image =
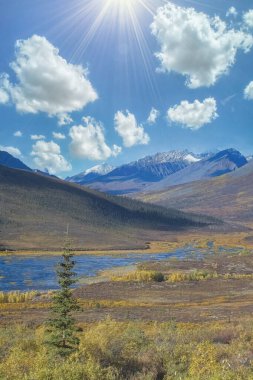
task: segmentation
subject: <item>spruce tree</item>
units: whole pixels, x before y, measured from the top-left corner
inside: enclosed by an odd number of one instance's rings
[[[77,300],[74,298],[71,286],[77,281],[75,272],[72,272],[76,262],[72,259],[74,255],[69,247],[66,243],[61,262],[57,266],[56,272],[58,279],[58,283],[60,288],[53,297],[52,314],[53,314],[52,318],[48,321],[48,332],[49,334],[47,342],[61,356],[66,357],[78,349],[79,340],[76,334],[78,330],[75,324],[75,320],[72,315],[74,311],[80,310]]]

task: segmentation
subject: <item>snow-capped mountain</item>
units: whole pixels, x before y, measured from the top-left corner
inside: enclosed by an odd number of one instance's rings
[[[234,149],[226,149],[208,157],[196,162],[181,170],[169,176],[158,182],[146,187],[144,191],[147,192],[161,191],[175,185],[191,182],[197,181],[220,176],[224,174],[232,172],[243,166],[247,164],[246,158],[238,151]]]
[[[196,155],[192,153],[187,150],[181,151],[174,150],[172,151],[160,153],[157,153],[154,155],[147,156],[143,158],[129,164],[129,165],[133,165],[137,164],[141,165],[150,164],[160,164],[170,162],[186,161],[187,162],[198,161],[200,158]]]
[[[97,165],[90,168],[74,176],[65,178],[67,181],[76,183],[81,184],[85,184],[109,173],[113,170],[114,170],[114,167],[106,163],[102,163],[104,164]]]
[[[87,173],[87,171],[78,175],[67,179],[67,180],[81,184],[86,184],[90,187],[98,190],[108,192],[114,194],[125,194],[143,190],[143,188],[152,183],[159,181],[168,176],[202,159],[201,157],[186,150],[184,151],[173,151],[155,154],[155,155],[145,157],[136,161],[123,165],[112,170],[108,169],[108,173],[103,175],[94,173]]]
[[[97,165],[91,168],[86,170],[85,173],[87,175],[91,173],[95,173],[101,175],[105,175],[112,171],[115,167],[112,166],[106,163],[102,163],[104,164]]]
[[[246,158],[239,152],[234,149],[228,149],[223,151],[214,153],[195,154],[186,150],[182,151],[173,151],[155,154],[121,166],[113,169],[105,167],[105,171],[108,170],[107,174],[100,174],[103,167],[95,167],[90,170],[73,177],[69,180],[81,184],[85,184],[94,189],[113,194],[122,195],[141,192],[152,191],[158,189],[162,189],[180,183],[184,183],[218,176],[233,171],[247,163]],[[99,174],[95,173],[99,170]]]

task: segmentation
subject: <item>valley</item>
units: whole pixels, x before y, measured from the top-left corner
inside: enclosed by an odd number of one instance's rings
[[[0,0],[0,203],[0,380],[253,380],[253,136],[252,131],[253,109],[253,0],[78,0],[68,1]]]
[[[18,379],[27,375],[29,379],[40,379],[43,364],[43,380],[52,375],[57,380],[79,379],[78,367],[88,380],[146,379],[164,379],[166,373],[172,379],[184,378],[192,380],[208,378],[215,372],[230,379],[249,380],[251,371],[247,363],[251,358],[250,343],[253,339],[251,324],[253,308],[253,245],[252,162],[247,162],[233,150],[213,156],[194,160],[177,171],[151,182],[143,177],[146,186],[139,186],[137,192],[130,192],[127,197],[100,192],[82,184],[65,181],[41,172],[0,165],[0,239],[1,244],[0,265],[0,358],[0,373],[9,374],[8,380]],[[75,254],[75,271],[79,280],[71,292],[82,309],[74,313],[81,345],[75,356],[64,361],[64,370],[59,360],[45,352],[43,341],[47,335],[46,324],[50,317],[52,304],[57,287],[55,270],[63,251],[67,229],[71,240],[71,248]],[[224,354],[233,369],[222,364]],[[168,368],[166,364],[169,350],[173,350]],[[158,170],[151,162],[151,171],[157,175]],[[237,362],[242,354],[246,362]],[[10,341],[5,334],[16,337]],[[152,369],[149,365],[152,354]],[[125,184],[129,184],[128,174]]]

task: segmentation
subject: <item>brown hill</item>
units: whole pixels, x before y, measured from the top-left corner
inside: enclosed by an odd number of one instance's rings
[[[253,160],[251,162],[239,169],[231,173],[215,178],[209,180],[193,182],[170,187],[162,191],[138,195],[138,199],[155,204],[167,207],[174,207],[189,212],[199,212],[221,218],[225,220],[244,223],[249,225],[253,224]]]
[[[106,195],[83,187],[60,180],[32,173],[0,166],[0,249],[56,249],[62,246],[64,239],[64,232],[68,224],[74,248],[133,248],[143,246],[145,242],[156,238],[161,234],[167,231],[206,226],[218,222],[208,217],[187,214],[176,210],[149,205],[133,200]]]

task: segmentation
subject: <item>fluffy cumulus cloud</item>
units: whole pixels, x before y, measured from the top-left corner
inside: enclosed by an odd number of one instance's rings
[[[64,134],[56,132],[53,132],[53,136],[55,139],[62,140],[66,138],[66,136]]]
[[[131,147],[135,145],[142,144],[148,144],[150,140],[149,135],[145,131],[143,126],[138,124],[136,120],[135,115],[127,111],[125,113],[118,111],[115,115],[114,120],[115,128],[116,132],[120,135],[123,140],[124,147]]]
[[[149,115],[147,121],[149,124],[154,124],[159,116],[160,114],[160,112],[156,109],[153,107],[151,110]]]
[[[189,88],[195,88],[214,85],[219,78],[228,72],[230,68],[235,62],[237,51],[240,49],[248,53],[253,45],[253,37],[241,30],[229,29],[226,24],[218,17],[210,17],[206,14],[197,12],[194,8],[184,8],[169,2],[158,9],[151,25],[152,32],[160,45],[160,51],[156,53],[161,65],[160,70],[167,72],[173,71],[181,74],[187,77],[186,83]]]
[[[247,27],[252,28],[253,28],[253,9],[249,10],[248,12],[244,13],[243,18],[244,23]]]
[[[32,141],[33,140],[42,140],[46,138],[45,136],[40,134],[41,135],[34,134],[32,135],[30,135]]]
[[[31,155],[33,156],[33,160],[35,164],[39,169],[43,170],[47,170],[51,174],[55,174],[68,171],[72,169],[71,164],[67,162],[65,158],[61,154],[61,150],[59,145],[52,141],[48,142],[43,141],[39,140],[33,145]]]
[[[253,100],[253,81],[251,81],[245,89],[244,92],[244,97],[249,100]]]
[[[18,111],[26,113],[33,113],[44,112],[51,116],[57,116],[61,125],[71,122],[69,113],[83,109],[84,106],[97,99],[97,94],[88,78],[88,72],[83,66],[70,64],[63,58],[59,54],[59,50],[55,47],[44,37],[35,35],[26,40],[17,40],[15,50],[16,59],[10,65],[16,76],[16,82],[12,84],[6,74],[2,74],[0,100],[4,100],[4,94],[11,98]]]
[[[174,122],[180,124],[185,127],[193,130],[197,130],[206,124],[211,123],[214,119],[218,117],[217,110],[216,100],[213,98],[207,98],[201,103],[199,100],[195,100],[192,104],[187,101],[182,101],[180,104],[168,109],[168,117],[169,121]]]
[[[86,158],[92,160],[105,160],[112,156],[117,156],[121,152],[121,148],[115,144],[111,147],[108,146],[105,140],[104,129],[101,123],[90,117],[83,117],[83,125],[80,125],[71,127],[69,134],[72,140],[70,145],[70,149],[73,155],[79,158]]]
[[[23,133],[22,132],[18,130],[19,131],[14,132],[13,136],[16,137],[22,137],[23,135]]]
[[[7,152],[13,156],[17,158],[18,158],[22,157],[22,153],[21,152],[18,148],[10,146],[4,146],[0,145],[0,150],[3,151]]]

